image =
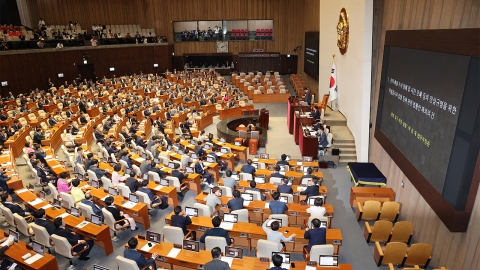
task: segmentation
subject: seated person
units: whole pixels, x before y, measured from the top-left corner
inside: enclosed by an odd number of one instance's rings
[[[301,180],[308,178],[312,179],[315,178],[315,175],[313,175],[313,169],[312,167],[308,167],[307,170],[307,174],[303,175],[300,180],[301,183],[303,181]]]
[[[158,269],[157,268],[155,261],[158,255],[157,253],[153,253],[150,259],[145,259],[144,254],[137,251],[138,242],[137,238],[133,237],[128,241],[128,249],[125,249],[124,252],[123,256],[128,259],[135,261],[139,269],[143,269],[145,267],[150,265],[153,269],[154,270]],[[147,268],[150,269],[152,268]]]
[[[149,180],[143,180],[141,184],[141,187],[137,190],[144,193],[148,195],[149,198],[152,203],[152,207],[159,207],[160,209],[164,209],[168,208],[168,204],[167,199],[165,196],[160,196],[154,195],[150,189],[148,187]]]
[[[101,209],[104,207],[98,205],[93,202],[93,197],[89,192],[85,194],[85,199],[84,199],[81,201],[82,203],[87,205],[91,207],[93,211],[93,213],[102,217],[103,220],[103,213]]]
[[[216,216],[212,218],[212,224],[214,228],[207,229],[200,239],[200,243],[205,243],[205,238],[208,236],[214,236],[223,237],[226,239],[227,245],[231,245],[232,241],[228,234],[228,232],[224,229],[219,227],[221,223],[221,218],[218,216]]]
[[[284,179],[285,177],[284,175],[280,174],[280,171],[281,169],[279,165],[276,165],[274,170],[276,171],[274,173],[270,175],[270,178],[274,177]]]
[[[309,228],[310,224],[309,223],[305,230],[304,238],[309,240],[308,244],[303,247],[306,248],[310,252],[312,246],[317,245],[322,245],[326,244],[326,232],[327,228],[323,227],[320,227],[321,223],[319,219],[315,218],[312,222],[314,228],[312,229]]]
[[[206,205],[209,206],[213,213],[214,210],[215,211],[217,205],[221,204],[219,197],[221,197],[221,191],[219,187],[217,186],[216,186],[211,189],[211,193],[206,196],[204,200]]]
[[[221,249],[218,247],[214,247],[211,251],[212,256],[213,260],[205,264],[204,269],[207,270],[229,270],[230,268],[229,264],[228,263],[221,260],[222,253],[222,249]]]
[[[126,178],[118,173],[121,171],[121,167],[120,163],[118,163],[114,165],[114,170],[111,178],[113,187],[117,187],[119,183],[121,183],[125,182]]]
[[[23,217],[30,219],[32,218],[32,216],[29,209],[23,209],[20,205],[12,203],[12,199],[11,195],[7,193],[3,193],[0,197],[2,201],[2,204],[11,211],[12,215],[15,214],[17,214]]]
[[[250,188],[246,188],[245,190],[259,191],[257,192],[259,192],[261,196],[261,200],[265,200],[266,198],[266,196],[262,193],[260,189],[256,188],[256,183],[253,179],[251,182],[250,180]]]
[[[214,144],[213,147],[212,151],[209,153],[207,154],[214,157],[219,166],[219,171],[222,172],[226,170],[228,165],[226,161],[222,161],[219,156],[216,155],[216,153],[218,150],[218,146]]]
[[[223,186],[228,187],[229,187],[233,190],[231,191],[235,190],[236,189],[234,188],[239,186],[237,181],[233,178],[231,177],[232,175],[232,171],[228,169],[225,172],[226,177],[224,178],[223,179]]]
[[[306,212],[311,214],[311,216],[324,216],[326,212],[326,211],[325,207],[321,206],[323,205],[323,198],[319,197],[316,197],[314,201],[314,206],[310,206],[307,210],[306,208]]]
[[[204,163],[206,159],[206,157],[203,157],[201,161],[200,159],[195,165],[195,172],[198,174],[202,175],[204,179],[208,184],[210,188],[212,188],[214,187],[212,183],[213,181],[213,175],[207,172],[208,168],[208,167],[204,165]]]
[[[230,212],[233,211],[243,209],[244,207],[243,205],[244,199],[245,198],[241,197],[241,193],[237,190],[234,190],[233,193],[233,199],[229,200],[227,204],[227,205],[230,210]]]
[[[180,164],[176,163],[174,163],[174,168],[171,172],[171,175],[174,177],[178,178],[180,185],[186,178],[187,180],[188,174],[183,173],[179,170]]]
[[[256,171],[255,167],[252,166],[252,161],[253,160],[249,159],[247,160],[247,164],[243,165],[241,169],[241,172],[246,173],[248,173],[252,175],[253,176],[254,176]]]
[[[85,195],[81,188],[79,188],[80,182],[80,180],[76,178],[71,181],[72,189],[71,187],[70,193],[74,199],[75,203],[79,202],[85,199]],[[91,191],[86,191],[89,192]]]
[[[273,201],[270,201],[269,205],[270,211],[271,209],[271,214],[284,214],[288,209],[288,208],[285,202],[279,201],[280,195],[280,193],[278,192],[274,192],[272,195]]]
[[[283,263],[283,257],[280,255],[276,254],[272,256],[272,264],[275,266],[268,269],[266,270],[286,270],[286,269],[281,267]]]
[[[305,201],[308,201],[308,198],[312,196],[318,196],[319,194],[319,186],[315,185],[317,184],[317,180],[314,178],[313,178],[308,182],[308,186],[306,190],[300,192],[301,195],[307,195]]]
[[[267,236],[267,240],[273,242],[278,243],[278,250],[282,250],[283,246],[284,248],[285,246],[284,242],[290,242],[296,235],[297,234],[293,234],[288,237],[285,237],[283,233],[278,231],[280,227],[279,222],[275,220],[275,221],[271,222],[270,226],[270,228],[267,227],[267,223],[271,221],[272,217],[270,215],[269,218],[263,223],[262,227],[265,232],[266,232]]]
[[[95,173],[96,176],[98,180],[99,180],[108,173],[104,170],[98,167],[99,163],[97,159],[92,159],[91,166],[90,164],[89,170],[90,170]]]
[[[131,229],[131,231],[135,231],[139,229],[138,228],[133,218],[129,217],[129,215],[128,214],[124,214],[123,211],[118,210],[114,204],[114,198],[111,196],[109,196],[105,199],[106,209],[107,210],[112,213],[112,215],[116,221],[123,220],[121,219],[125,219],[129,222]],[[125,225],[124,221],[117,223],[121,226]]]
[[[277,189],[278,192],[280,193],[284,193],[293,194],[293,190],[291,185],[287,185],[289,184],[289,180],[288,178],[284,178],[283,180],[283,184],[278,186]]]
[[[94,245],[94,240],[83,240],[82,236],[69,231],[69,230],[65,229],[66,226],[64,221],[61,217],[57,217],[53,223],[55,229],[53,234],[66,238],[69,243],[73,246],[79,244],[81,244],[72,249],[73,252],[79,252],[83,250],[87,245],[87,249],[81,253],[78,259],[80,260],[87,261],[90,259],[89,254]]]
[[[171,226],[180,227],[183,231],[184,235],[187,235],[189,231],[187,230],[186,226],[192,224],[192,222],[189,216],[183,211],[182,212],[182,207],[179,205],[174,208],[174,215],[171,216]],[[196,231],[192,230],[192,238],[195,242],[196,240]]]
[[[289,163],[290,162],[286,161],[287,156],[286,154],[282,154],[281,156],[281,160],[277,162],[277,165],[289,165]]]
[[[34,223],[40,226],[45,228],[50,235],[54,233],[55,229],[54,225],[48,220],[46,218],[46,214],[45,209],[41,208],[35,212],[34,217],[35,215],[35,219]]]
[[[135,178],[136,176],[136,172],[133,170],[132,170],[129,175],[130,176],[126,178],[125,185],[128,186],[131,192],[132,193],[136,192],[136,191],[140,186],[141,188],[141,184],[139,180]]]
[[[194,153],[198,155],[197,156],[201,157],[202,156],[206,153],[204,149],[203,151],[202,145],[202,141],[198,141],[197,144],[194,149]]]

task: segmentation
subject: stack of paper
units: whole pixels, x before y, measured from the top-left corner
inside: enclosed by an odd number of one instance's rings
[[[234,223],[226,222],[221,222],[220,227],[226,230],[232,230],[233,228]]]
[[[222,256],[221,259],[221,261],[227,262],[229,265],[230,268],[232,266],[233,258],[234,257],[226,257]]]
[[[26,260],[25,259],[25,263],[29,265],[42,258],[43,258],[43,255],[37,254],[34,255]]]
[[[176,248],[172,248],[168,254],[167,253],[167,257],[174,258],[176,258],[179,253],[180,253],[181,249]]]
[[[138,204],[136,203],[131,202],[127,202],[123,204],[122,207],[127,208],[132,208],[136,206]]]

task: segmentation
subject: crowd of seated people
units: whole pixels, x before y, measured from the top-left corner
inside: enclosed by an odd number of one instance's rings
[[[209,26],[207,30],[201,30],[197,28],[196,30],[191,30],[183,29],[185,30],[181,32],[181,37],[182,41],[191,41],[212,40],[223,40],[223,32],[222,27],[215,26],[212,30]]]

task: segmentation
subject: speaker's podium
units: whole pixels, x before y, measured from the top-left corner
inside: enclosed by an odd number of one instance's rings
[[[260,127],[267,129],[268,129],[269,121],[269,111],[265,109],[261,109],[260,111],[260,115],[259,120]]]
[[[251,133],[251,137],[249,141],[249,154],[252,155],[256,155],[258,150],[260,135],[259,136],[259,131],[253,131],[252,129]]]

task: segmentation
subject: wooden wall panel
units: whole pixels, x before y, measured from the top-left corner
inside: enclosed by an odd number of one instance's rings
[[[445,266],[449,269],[480,269],[480,232],[477,228],[480,221],[480,199],[476,199],[467,233],[450,233],[438,217],[386,152],[371,134],[370,161],[375,163],[388,179],[388,186],[396,191],[396,200],[402,202],[402,208],[400,220],[411,220],[414,224],[414,233],[413,242],[431,243],[434,247],[431,267]],[[380,42],[373,42],[372,68],[373,100],[372,105],[371,122],[375,123],[382,65],[385,30],[400,30],[452,28],[466,28],[479,27],[478,11],[480,6],[480,1],[476,0],[384,0],[383,12],[381,12],[381,25],[374,24],[374,36],[380,36]],[[400,186],[403,181],[406,187]],[[376,0],[375,5],[380,4]]]
[[[168,69],[172,69],[172,59],[173,45],[153,45],[149,46],[112,48],[104,48],[98,47],[95,49],[91,48],[85,49],[44,52],[40,51],[29,53],[21,50],[19,54],[5,55],[0,56],[0,66],[10,68],[2,68],[0,74],[0,79],[8,81],[9,86],[0,88],[2,97],[10,91],[15,94],[24,93],[36,88],[45,89],[47,84],[47,78],[51,78],[52,82],[57,86],[61,85],[66,80],[70,82],[78,75],[76,64],[82,64],[82,57],[86,51],[90,56],[88,63],[93,64],[97,76],[101,79],[104,75],[110,78],[114,74],[117,76],[128,74],[129,75],[142,71],[145,73],[161,73]],[[64,78],[57,78],[57,73],[64,73]],[[115,72],[110,72],[108,67],[115,67]],[[153,63],[159,63],[158,69],[153,67]]]

